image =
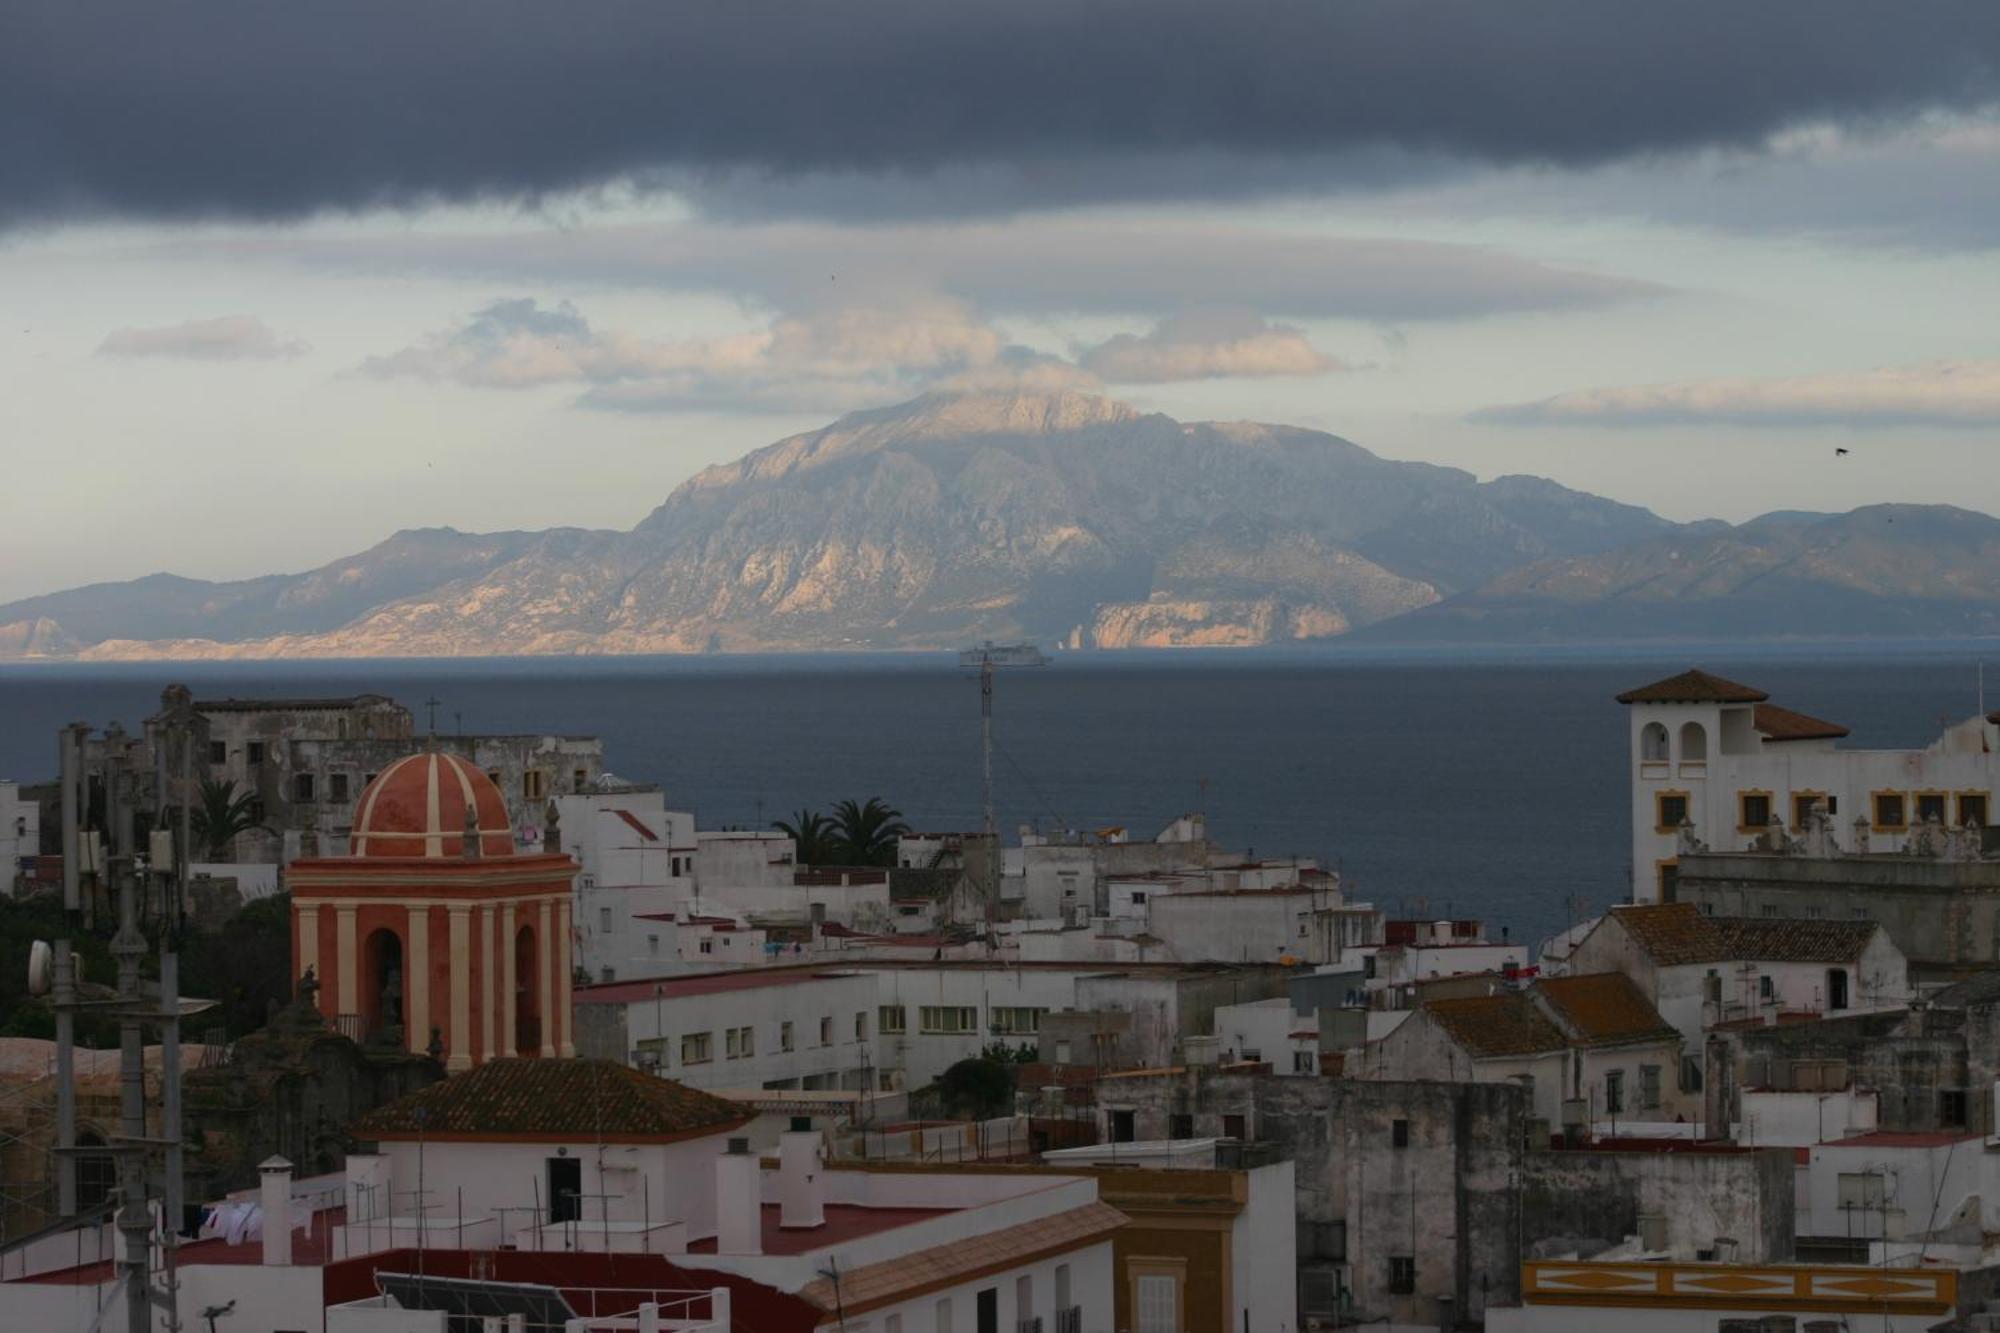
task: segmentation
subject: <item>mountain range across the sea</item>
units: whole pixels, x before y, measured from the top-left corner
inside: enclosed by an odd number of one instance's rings
[[[944,395],[848,416],[694,475],[630,532],[567,528],[476,534],[441,528],[399,532],[369,550],[306,572],[215,583],[166,574],[80,587],[0,605],[0,658],[80,660],[484,655],[955,648],[979,639],[1023,639],[1075,648],[1248,646],[1353,636],[1373,641],[1459,642],[1978,635],[2000,634],[2000,519],[1948,506],[1874,505],[1838,515],[1777,511],[1742,524],[1677,522],[1528,475],[1481,481],[1459,469],[1386,459],[1323,431],[1248,422],[1183,423],[1095,396],[1065,393]]]

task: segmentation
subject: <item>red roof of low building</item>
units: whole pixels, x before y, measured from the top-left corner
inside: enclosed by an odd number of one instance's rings
[[[1613,972],[1545,978],[1536,983],[1535,989],[1580,1046],[1601,1046],[1678,1039],[1678,1032],[1662,1018],[1658,1011],[1626,974]]]
[[[1422,1007],[1460,1046],[1477,1058],[1535,1054],[1566,1049],[1567,1043],[1561,1031],[1524,996],[1511,991],[1493,995],[1428,1001]]]
[[[1680,674],[1616,695],[1616,701],[1622,704],[1647,703],[1761,703],[1769,698],[1766,692],[1718,677],[1694,667]]]
[[[657,1142],[722,1133],[746,1123],[750,1117],[738,1106],[682,1084],[609,1061],[589,1059],[513,1058],[494,1060],[369,1113],[347,1127],[355,1138],[381,1140],[430,1139]]]
[[[1850,734],[1850,728],[1768,703],[1758,703],[1753,710],[1753,727],[1769,742],[1843,738]]]

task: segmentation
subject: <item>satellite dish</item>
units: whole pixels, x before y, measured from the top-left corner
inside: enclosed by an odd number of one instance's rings
[[[28,964],[27,984],[29,993],[36,996],[48,995],[52,984],[53,950],[48,942],[39,939],[32,942]]]

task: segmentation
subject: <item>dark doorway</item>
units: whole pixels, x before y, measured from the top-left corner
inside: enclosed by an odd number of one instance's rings
[[[546,1158],[549,1219],[552,1223],[580,1220],[581,1166],[580,1158]]]
[[[1135,1112],[1131,1110],[1112,1110],[1111,1115],[1111,1138],[1113,1143],[1126,1143],[1135,1141]]]
[[[1828,969],[1827,977],[1828,987],[1828,1010],[1843,1010],[1849,1007],[1848,976],[1846,969]]]
[[[998,1288],[987,1288],[979,1291],[976,1297],[976,1325],[977,1333],[999,1333],[998,1298]]]

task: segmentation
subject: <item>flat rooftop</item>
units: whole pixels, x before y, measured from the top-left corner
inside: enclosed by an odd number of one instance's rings
[[[761,1241],[763,1254],[771,1256],[797,1256],[960,1211],[952,1208],[897,1208],[828,1203],[823,1206],[824,1225],[813,1228],[784,1228],[781,1224],[781,1205],[767,1203],[761,1206]],[[689,1255],[715,1255],[718,1249],[715,1237],[705,1237],[688,1244]]]

